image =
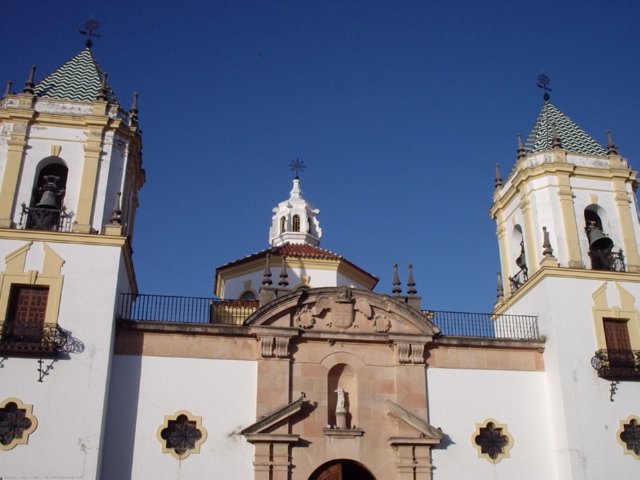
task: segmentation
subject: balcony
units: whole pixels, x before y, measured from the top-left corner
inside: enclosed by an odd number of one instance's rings
[[[597,370],[599,377],[605,379],[614,381],[619,380],[640,380],[640,350],[612,350],[602,349],[595,352],[594,356],[591,360],[592,367]]]
[[[4,355],[45,356],[56,356],[63,348],[67,340],[66,336],[57,324],[27,323],[14,324],[8,323],[0,323],[0,354]]]
[[[139,321],[149,321],[196,324],[212,324],[241,325],[259,307],[259,300],[222,300],[205,297],[193,297],[171,296],[139,294],[122,294],[120,308],[118,316],[120,320]]]
[[[433,322],[441,331],[442,336],[470,337],[512,340],[539,340],[537,317],[522,315],[502,315],[479,313],[442,311],[423,311],[424,315]]]

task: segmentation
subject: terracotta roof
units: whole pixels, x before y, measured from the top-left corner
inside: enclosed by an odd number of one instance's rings
[[[264,257],[268,254],[272,256],[282,256],[290,258],[300,258],[324,260],[333,260],[342,261],[354,267],[373,279],[377,278],[348,260],[344,257],[331,251],[315,246],[307,244],[294,244],[288,243],[283,245],[269,248],[249,255],[245,257],[223,265],[217,268],[215,272],[219,272],[229,267],[235,266]]]
[[[88,102],[95,101],[99,93],[104,73],[98,64],[89,48],[85,48],[71,59],[59,67],[35,85],[34,92],[37,96],[42,97]],[[106,86],[107,94],[107,100],[112,103],[117,103],[117,99],[108,82]]]
[[[537,118],[535,123],[525,142],[525,150],[529,153],[535,153],[552,148],[552,142],[554,130],[561,142],[562,147],[571,152],[586,155],[595,155],[602,156],[606,155],[606,150],[574,122],[551,103],[546,102]]]

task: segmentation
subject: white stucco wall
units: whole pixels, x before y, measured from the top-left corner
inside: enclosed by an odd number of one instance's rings
[[[252,361],[219,360],[116,355],[113,360],[111,387],[102,476],[102,480],[155,479],[203,479],[208,478],[253,479],[253,446],[237,433],[243,428],[255,422],[257,377],[257,363]],[[181,410],[188,410],[191,414],[202,417],[202,424],[208,432],[199,454],[193,454],[181,461],[162,451],[156,432],[163,423],[165,415],[172,415]]]
[[[547,391],[544,372],[536,372],[430,368],[427,372],[430,422],[433,426],[441,428],[450,440],[450,444],[433,450],[434,480],[476,480],[480,479],[509,480],[533,480],[563,478],[555,476],[550,444],[551,434]],[[505,425],[513,438],[513,447],[510,451],[510,457],[494,464],[478,456],[472,442],[477,423],[483,423],[489,417]]]
[[[99,467],[100,445],[112,346],[113,328],[113,312],[120,266],[120,250],[116,247],[65,244],[49,242],[49,247],[65,260],[62,270],[64,278],[58,324],[81,343],[81,348],[57,359],[44,358],[41,366],[49,372],[39,381],[39,357],[24,358],[8,355],[0,369],[0,398],[17,397],[24,403],[33,405],[33,413],[38,421],[37,429],[30,435],[28,445],[20,445],[2,454],[0,460],[0,478],[58,479],[65,478],[96,479]],[[35,241],[28,252],[25,270],[42,270],[43,246]],[[0,259],[24,244],[24,242],[6,240],[0,243]]]
[[[559,478],[575,478],[592,480],[608,478],[636,478],[640,467],[640,461],[625,453],[616,436],[621,421],[632,415],[640,415],[640,383],[631,381],[622,381],[611,402],[610,395],[611,381],[599,378],[589,362],[598,348],[596,341],[592,294],[606,282],[600,280],[561,278],[547,278],[507,312],[538,315],[540,334],[547,338],[544,357],[552,422],[552,437],[555,444],[553,453],[558,466]],[[614,282],[608,282],[607,294],[609,306],[621,306]],[[636,310],[640,297],[640,283],[618,282],[636,298]]]

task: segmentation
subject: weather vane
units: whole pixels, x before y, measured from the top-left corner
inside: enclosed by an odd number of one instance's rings
[[[92,37],[101,37],[96,32],[99,27],[99,22],[94,19],[86,21],[84,25],[84,29],[80,29],[79,32],[80,34],[89,36],[85,44],[89,48],[93,46]]]
[[[539,74],[537,86],[542,89],[543,89],[544,93],[543,98],[545,102],[549,101],[550,97],[549,92],[553,91],[548,87],[550,81],[549,77],[545,74],[544,73],[540,75]]]
[[[295,178],[299,178],[299,173],[303,171],[306,167],[304,163],[304,161],[299,160],[299,158],[294,159],[296,160],[291,161],[289,165],[291,170],[296,172],[294,173],[296,174]]]

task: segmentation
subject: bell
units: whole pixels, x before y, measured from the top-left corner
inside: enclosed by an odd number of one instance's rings
[[[55,192],[51,190],[45,190],[42,195],[41,199],[36,205],[36,207],[41,208],[46,208],[55,209],[59,208],[57,203],[56,196]]]
[[[521,269],[526,268],[526,260],[524,251],[522,251],[520,255],[517,257],[515,262],[517,266]]]
[[[610,251],[613,247],[613,242],[608,236],[603,233],[601,229],[594,225],[589,225],[587,228],[587,233],[589,242],[589,246],[591,250],[602,251]]]

